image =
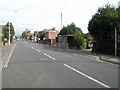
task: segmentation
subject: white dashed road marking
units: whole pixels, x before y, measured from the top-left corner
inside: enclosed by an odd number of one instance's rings
[[[36,49],[36,51],[41,52],[40,50]]]
[[[111,87],[107,85],[91,77],[83,73],[72,67],[66,64],[63,65],[74,71],[78,73],[91,80],[105,87],[105,88],[109,88]]]
[[[36,48],[32,47],[30,48],[34,49]]]
[[[43,53],[44,55],[54,60],[56,60],[56,59],[45,53]]]

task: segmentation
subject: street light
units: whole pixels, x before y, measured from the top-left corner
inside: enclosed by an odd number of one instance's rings
[[[8,42],[10,46],[10,21],[9,23],[9,41]]]
[[[9,38],[8,43],[10,46],[10,35],[11,37],[10,32],[10,22],[9,23]],[[16,13],[17,11],[18,10],[13,11]],[[10,21],[10,19],[8,20]]]
[[[61,13],[61,30],[62,28],[62,11]]]
[[[117,56],[117,30],[115,26],[115,56]]]

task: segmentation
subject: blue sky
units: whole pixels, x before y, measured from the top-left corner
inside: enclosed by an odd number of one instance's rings
[[[94,15],[99,7],[103,7],[104,5],[108,3],[114,5],[116,8],[118,5],[119,0],[1,0],[0,3],[0,24],[3,25],[7,23],[9,21],[13,23],[15,29],[16,35],[20,35],[25,29],[28,29],[32,31],[32,32],[38,30],[43,30],[44,28],[48,29],[49,28],[56,27],[56,29],[60,30],[61,28],[61,22],[60,15],[62,11],[63,17],[63,25],[65,25],[69,24],[73,22],[77,25],[76,26],[81,28],[83,32],[83,33],[87,33],[88,31],[87,29],[89,20],[91,19],[92,15]]]

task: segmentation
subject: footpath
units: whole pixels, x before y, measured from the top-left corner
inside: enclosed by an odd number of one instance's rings
[[[79,54],[87,55],[94,56],[98,57],[99,59],[100,60],[112,63],[117,64],[119,64],[120,66],[120,57],[116,57],[111,55],[100,54],[94,53],[93,55],[92,51],[91,53],[92,49],[85,49],[81,50],[71,49],[71,51],[76,53]]]
[[[11,43],[13,44],[8,45],[4,45],[2,48],[2,68],[5,62],[8,58],[8,57],[10,54],[11,50],[12,50],[14,45],[16,42]]]
[[[102,54],[94,53],[90,52],[93,50],[91,49],[81,49],[83,50],[75,49],[68,49],[56,46],[54,46],[44,44],[44,47],[48,49],[50,49],[51,47],[51,50],[53,50],[52,47],[54,47],[54,50],[56,48],[57,49],[58,48],[62,50],[64,52],[76,54],[81,55],[85,55],[94,57],[102,61],[111,62],[109,63],[119,64],[120,66],[120,57],[114,57],[116,56]],[[42,44],[41,43],[41,45],[42,45]],[[49,48],[48,48],[48,47],[49,47]]]

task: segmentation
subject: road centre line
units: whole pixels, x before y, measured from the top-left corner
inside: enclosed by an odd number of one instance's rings
[[[34,49],[36,48],[32,47],[30,48]]]
[[[38,52],[42,52],[40,50],[36,49]]]
[[[43,53],[44,55],[54,60],[56,60],[56,59],[45,53]]]
[[[79,55],[74,53],[73,53],[73,55]]]
[[[91,80],[105,87],[105,88],[109,88],[111,87],[107,85],[91,77],[83,73],[72,67],[66,64],[63,65],[74,71],[78,73]]]

